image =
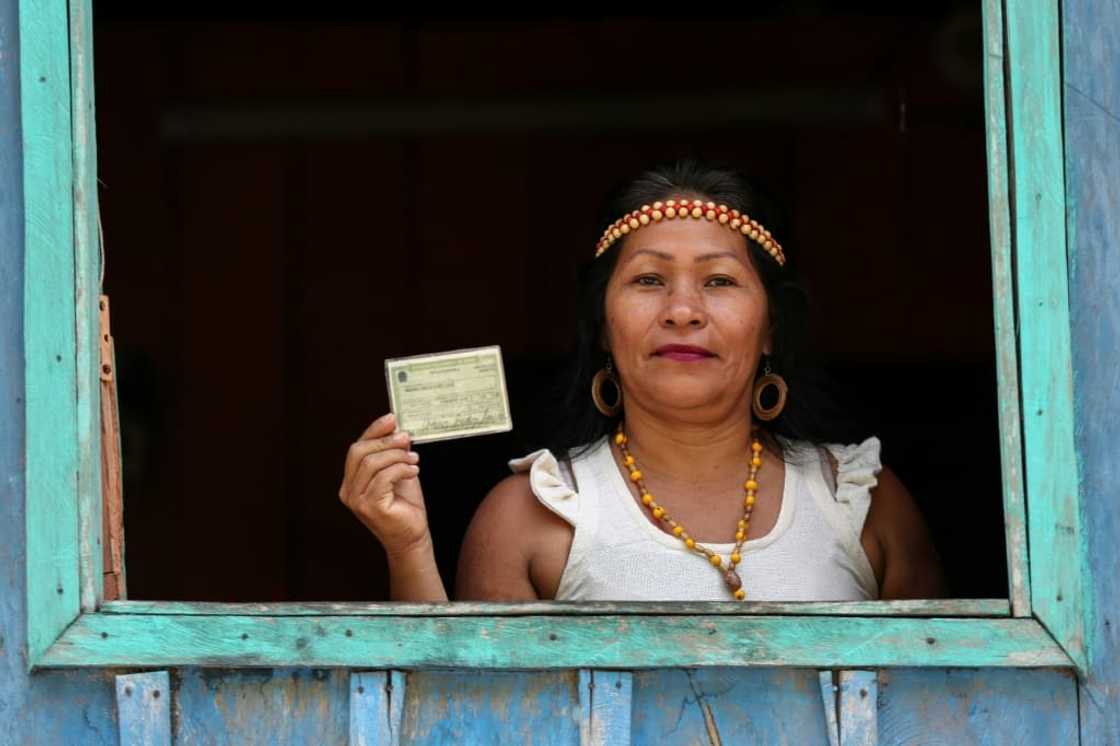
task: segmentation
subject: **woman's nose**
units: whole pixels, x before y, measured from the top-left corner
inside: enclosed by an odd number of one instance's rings
[[[663,316],[663,325],[671,327],[703,327],[707,321],[707,316],[700,300],[694,293],[686,292],[673,292],[668,299],[668,303]]]

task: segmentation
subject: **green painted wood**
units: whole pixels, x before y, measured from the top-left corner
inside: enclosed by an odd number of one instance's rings
[[[633,673],[629,671],[612,671],[581,669],[579,673],[580,737],[581,746],[626,746],[631,743],[632,727],[632,707]]]
[[[76,329],[76,382],[77,388],[79,548],[82,610],[95,610],[102,598],[101,493],[99,296],[101,291],[101,267],[98,208],[94,97],[92,10],[90,0],[69,0],[72,93],[74,250]]]
[[[117,676],[116,678],[117,715],[120,746],[168,746],[172,743],[170,710],[171,696],[170,679],[167,671],[161,671]]]
[[[399,603],[236,603],[124,601],[106,602],[100,611],[109,614],[137,614],[219,616],[423,616],[447,617],[460,616],[585,616],[626,614],[639,615],[724,615],[817,616],[1007,617],[1011,613],[1007,599],[967,599],[963,600],[912,600],[877,602],[703,602],[699,603],[597,602],[465,603],[437,604]]]
[[[28,0],[19,4],[20,48],[25,217],[24,310],[26,440],[26,549],[28,656],[32,664],[79,613],[79,532],[76,496],[79,466],[76,385],[74,276],[69,44],[67,0]]]
[[[349,698],[349,746],[396,746],[400,743],[403,713],[403,704],[406,694],[406,678],[404,673],[399,671],[369,671],[352,673],[350,677]]]
[[[1015,316],[1015,284],[1011,242],[1009,169],[1007,145],[1007,112],[1005,102],[1003,8],[1002,0],[983,0],[984,68],[990,235],[992,261],[993,299],[1003,499],[1010,601],[1013,616],[1031,617],[1026,511],[1023,483],[1022,443],[1018,357]]]
[[[289,665],[376,668],[465,667],[508,669],[612,668],[630,669],[672,666],[795,666],[822,667],[943,666],[1071,666],[1070,660],[1034,620],[873,617],[657,616],[539,617],[291,617],[85,614],[71,626],[39,662],[46,667],[123,666],[162,666],[251,667]]]
[[[1006,0],[1007,33],[1012,184],[1020,340],[1020,350],[1032,603],[1033,612],[1083,670],[1086,664],[1083,585],[1086,565],[1078,488],[1077,460],[1074,445],[1069,305],[1066,256],[1064,172],[1061,109],[1058,3],[1054,0]]]
[[[845,670],[839,672],[837,692],[838,734],[840,746],[875,746],[878,742],[878,675],[876,671],[865,671]]]

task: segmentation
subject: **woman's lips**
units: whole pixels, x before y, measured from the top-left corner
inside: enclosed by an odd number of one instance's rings
[[[696,361],[709,358],[714,357],[714,353],[704,348],[690,345],[671,344],[661,346],[654,351],[655,356],[665,357],[676,361],[687,362]]]

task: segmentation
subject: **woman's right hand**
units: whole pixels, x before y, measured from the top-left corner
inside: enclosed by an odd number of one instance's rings
[[[349,449],[346,459],[343,480],[339,492],[340,499],[380,541],[391,558],[428,546],[431,540],[422,490],[419,479],[419,455],[410,450],[411,440],[408,432],[393,433],[396,423],[394,415],[388,414],[373,422]]]

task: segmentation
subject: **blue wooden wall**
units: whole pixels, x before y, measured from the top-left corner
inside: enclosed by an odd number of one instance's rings
[[[1009,744],[1076,744],[1079,714],[1083,744],[1120,744],[1120,593],[1113,580],[1120,575],[1118,498],[1120,436],[1120,124],[1120,3],[1097,0],[1066,0],[1063,4],[1065,122],[1077,444],[1087,509],[1084,518],[1095,575],[1090,676],[1081,684],[1062,671],[903,669],[883,671],[878,676],[878,735],[881,743]],[[24,442],[22,304],[24,239],[16,2],[0,1],[0,744],[111,744],[119,742],[115,671],[26,673],[23,447]],[[674,670],[637,672],[632,679],[631,731],[634,743],[683,742],[710,743],[715,733],[724,743],[828,743],[828,725],[816,671],[714,669],[691,672]],[[170,672],[170,728],[180,743],[346,743],[350,730],[350,679],[347,671],[306,669],[215,671],[191,669]],[[409,674],[399,736],[404,743],[492,742],[579,743],[581,710],[576,672],[433,672]]]
[[[1120,3],[1101,0],[1063,0],[1063,60],[1067,197],[1069,206],[1067,224],[1070,270],[1072,344],[1074,373],[1075,434],[1085,512],[1081,524],[1086,527],[1089,559],[1094,580],[1090,589],[1095,608],[1088,629],[1091,671],[1081,693],[1082,744],[1120,744],[1120,570],[1120,422]]]

